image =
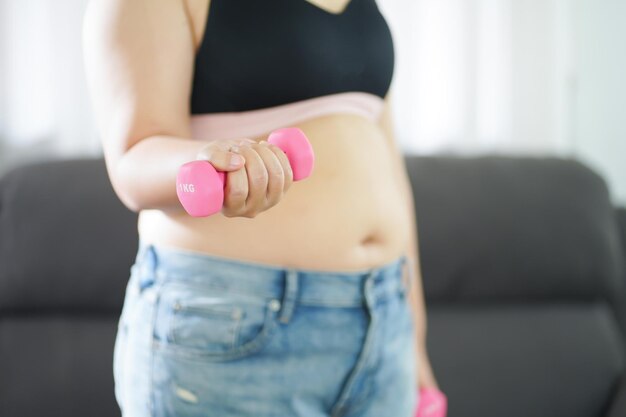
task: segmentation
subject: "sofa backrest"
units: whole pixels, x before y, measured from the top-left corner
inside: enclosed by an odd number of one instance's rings
[[[606,183],[597,173],[579,162],[567,159],[553,158],[487,156],[468,158],[438,156],[434,157],[412,157],[407,166],[413,183],[420,238],[422,242],[421,263],[426,280],[425,291],[430,302],[490,302],[596,300],[625,301],[624,297],[615,298],[616,293],[625,295],[623,248],[615,209],[611,204]]]
[[[620,232],[621,239],[622,243],[623,254],[625,255],[623,257],[626,261],[626,207],[618,207],[615,212],[616,217]],[[626,276],[626,268],[624,268],[624,272]]]
[[[606,185],[600,176],[579,162],[555,158],[531,158],[496,156],[469,158],[441,156],[405,156],[413,191],[418,227],[421,269],[428,307],[429,326],[428,349],[439,383],[450,398],[450,417],[517,417],[602,417],[624,368],[624,343],[620,327],[624,330],[624,244],[626,233],[626,213],[611,206]],[[0,180],[0,416],[23,417],[47,415],[106,417],[120,415],[113,396],[112,362],[113,344],[126,284],[137,247],[136,215],[124,207],[113,193],[102,158],[33,163],[12,171]]]
[[[625,296],[624,254],[617,213],[611,204],[606,183],[598,174],[578,161],[553,157],[478,156],[470,158],[438,155],[430,157],[409,156],[407,166],[413,187],[419,238],[421,267],[429,315],[429,351],[442,386],[451,396],[451,416],[558,416],[577,417],[604,416],[624,367]]]
[[[125,208],[113,193],[102,159],[83,159],[78,160],[35,163],[15,169],[0,179],[0,416],[22,417],[33,416],[75,416],[110,417],[120,414],[113,396],[112,355],[117,322],[123,301],[125,286],[137,246],[136,215]]]

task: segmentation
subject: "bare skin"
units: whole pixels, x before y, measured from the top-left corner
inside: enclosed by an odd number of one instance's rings
[[[204,33],[210,0],[92,0],[87,11],[84,28],[85,58],[88,79],[101,135],[108,173],[117,195],[128,208],[139,213],[138,231],[143,241],[214,255],[275,265],[322,270],[360,270],[390,262],[403,254],[408,254],[415,281],[409,296],[415,319],[420,387],[436,386],[425,349],[426,320],[417,252],[413,198],[402,155],[395,144],[389,94],[386,98],[384,110],[378,122],[348,114],[332,114],[293,125],[305,131],[317,156],[313,174],[304,181],[293,183],[289,165],[281,150],[265,142],[268,133],[252,138],[212,142],[191,139],[189,98],[193,73],[193,59]],[[204,218],[192,218],[184,212],[176,196],[175,178],[179,165],[195,159],[205,160],[228,174],[224,208],[220,213]],[[334,13],[344,10],[350,0],[301,0]],[[236,153],[244,157],[241,163],[229,167],[230,158]],[[229,150],[235,144],[239,151]]]

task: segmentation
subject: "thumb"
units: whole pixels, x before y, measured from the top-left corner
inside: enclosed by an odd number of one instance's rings
[[[219,171],[231,171],[239,169],[245,164],[245,158],[241,155],[237,153],[239,149],[237,146],[233,146],[227,151],[214,146],[207,146],[199,152],[196,159],[208,161],[212,165]]]

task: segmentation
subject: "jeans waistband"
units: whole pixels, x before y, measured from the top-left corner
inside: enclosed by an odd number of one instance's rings
[[[135,266],[141,269],[139,276],[140,287],[150,286],[156,282],[187,282],[253,294],[263,297],[283,299],[287,297],[297,300],[297,303],[333,306],[359,306],[365,301],[364,287],[370,285],[373,291],[382,291],[386,288],[390,289],[402,284],[402,275],[401,270],[408,260],[405,254],[392,261],[380,266],[354,271],[331,271],[275,266],[256,262],[244,261],[180,249],[144,243],[140,240]]]

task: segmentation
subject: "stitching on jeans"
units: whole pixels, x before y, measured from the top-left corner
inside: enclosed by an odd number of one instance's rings
[[[370,402],[372,398],[370,394],[371,394],[371,389],[369,392],[368,390],[367,395],[360,396],[362,397],[350,403],[349,408],[348,410],[350,414],[359,415],[361,414],[357,414],[362,408]]]
[[[344,302],[346,303],[338,302],[333,302],[333,300],[328,300],[309,297],[310,298],[300,299],[298,303],[302,305],[318,306],[323,307],[361,307],[365,301],[365,299],[359,300],[355,302]]]
[[[367,327],[364,342],[360,351],[355,365],[349,374],[346,384],[342,387],[338,401],[333,406],[331,410],[331,417],[337,417],[344,414],[345,407],[349,399],[349,395],[357,376],[361,373],[364,366],[364,360],[369,355],[372,347],[375,329],[377,325],[377,318],[375,312],[375,300],[368,299],[368,294],[371,295],[371,286],[376,272],[372,271],[365,281],[363,289],[365,301],[364,306],[369,317],[369,321]]]
[[[148,337],[150,342],[148,351],[150,356],[149,361],[150,364],[149,369],[149,382],[148,405],[150,416],[155,417],[154,381],[155,354],[154,345],[154,332],[156,325],[157,312],[160,303],[162,283],[158,283],[153,289],[155,292],[154,297],[154,301],[151,302],[149,333]]]
[[[191,279],[187,278],[179,280],[171,276],[162,282],[169,287],[188,289],[189,287],[188,283],[193,287],[194,284],[198,284],[203,289],[216,289],[221,290],[220,295],[226,295],[231,294],[251,297],[261,300],[265,302],[272,298],[276,298],[276,295],[272,293],[262,292],[252,292],[243,287],[239,288],[235,287],[225,288],[222,286],[216,285],[212,285],[208,282],[200,280]]]
[[[254,340],[250,341],[243,345],[239,346],[234,351],[216,353],[197,351],[193,351],[193,348],[182,347],[175,345],[167,345],[155,340],[153,344],[154,348],[162,350],[167,354],[171,354],[193,360],[198,358],[211,361],[225,361],[240,358],[256,352],[262,349],[266,346],[277,329],[278,325],[276,312],[268,307],[266,313],[264,324],[261,334],[257,336]]]

